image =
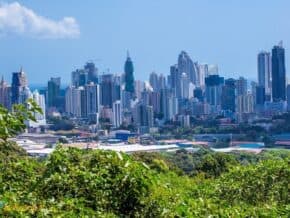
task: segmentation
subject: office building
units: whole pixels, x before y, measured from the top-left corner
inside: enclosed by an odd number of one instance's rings
[[[151,86],[155,92],[159,90],[158,83],[159,83],[158,80],[158,75],[154,72],[152,72],[149,77],[149,82]]]
[[[41,113],[35,112],[34,115],[36,122],[32,121],[27,121],[26,123],[28,127],[32,127],[35,128],[41,126],[46,125],[46,117],[45,113],[46,109],[45,104],[45,99],[44,95],[39,94],[39,93],[36,89],[32,94],[31,92],[29,98],[33,99],[36,103],[41,109],[43,113]]]
[[[130,57],[129,52],[127,54],[127,58],[124,66],[124,70],[125,76],[124,75],[125,85],[125,91],[131,93],[133,97],[135,91],[134,82],[134,68],[133,63]]]
[[[225,84],[222,88],[221,105],[222,110],[228,111],[235,112],[236,106],[235,107],[236,101],[236,82],[234,79],[230,78],[230,79],[225,80]]]
[[[93,62],[87,62],[84,67],[85,72],[86,70],[87,78],[87,82],[89,83],[93,82],[94,83],[98,83],[98,70]]]
[[[236,95],[238,96],[242,95],[246,95],[247,93],[247,85],[248,87],[247,80],[243,77],[238,77],[240,78],[236,80]]]
[[[16,104],[21,103],[20,98],[20,92],[24,90],[25,86],[26,88],[28,84],[27,81],[26,76],[24,72],[21,67],[20,72],[15,72],[12,74],[12,78],[11,95],[11,102],[12,104]]]
[[[10,86],[5,82],[3,76],[0,83],[0,104],[6,108],[9,109],[11,109],[11,86]]]
[[[113,105],[113,126],[117,128],[121,126],[122,122],[122,105],[120,100],[118,100],[114,102]]]
[[[265,88],[265,92],[267,95],[271,94],[271,54],[268,52],[263,51],[258,54],[257,62],[259,63],[257,64],[258,70],[258,85]]]
[[[285,101],[286,99],[286,78],[285,59],[285,51],[281,42],[279,45],[273,47],[272,52],[272,97],[273,101]]]
[[[59,77],[55,78],[51,78],[48,82],[47,91],[47,106],[50,107],[59,107],[60,105],[59,99],[60,95],[61,78]]]
[[[224,78],[219,76],[220,75],[209,75],[209,76],[205,78],[205,86],[206,86],[205,90],[205,94],[206,102],[213,106],[213,109],[215,112],[220,109],[219,108],[221,105],[222,87],[224,83]]]
[[[86,98],[86,110],[87,116],[89,121],[92,122],[98,123],[98,118],[100,107],[100,94],[99,85],[92,82],[91,83],[85,86]]]

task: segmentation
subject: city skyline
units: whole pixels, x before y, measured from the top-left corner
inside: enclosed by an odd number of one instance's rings
[[[87,61],[93,60],[102,73],[110,68],[110,73],[123,72],[123,62],[126,57],[127,49],[134,61],[135,79],[147,80],[152,71],[166,75],[170,72],[170,66],[176,62],[177,54],[184,50],[188,53],[194,62],[213,64],[218,64],[220,75],[227,77],[236,77],[240,75],[250,79],[257,79],[256,55],[262,50],[271,51],[272,45],[283,39],[286,53],[290,44],[289,38],[290,34],[287,22],[289,20],[287,10],[290,6],[288,1],[265,2],[261,4],[248,1],[241,3],[227,3],[223,0],[216,3],[205,1],[185,1],[181,4],[170,1],[148,1],[139,4],[132,1],[125,1],[121,3],[109,1],[98,3],[89,0],[85,5],[79,2],[69,3],[71,7],[67,7],[68,2],[42,3],[32,0],[17,4],[13,1],[6,1],[0,5],[1,16],[0,20],[1,42],[0,49],[5,52],[1,53],[2,63],[0,67],[0,74],[4,76],[6,81],[11,81],[11,72],[17,71],[22,65],[27,74],[31,84],[41,84],[44,78],[60,76],[65,83],[69,83],[71,72],[80,67]],[[40,31],[37,27],[29,31],[17,31],[21,26],[11,26],[7,21],[8,17],[3,16],[3,10],[7,12],[7,5],[15,7],[19,13],[10,15],[26,17],[29,10],[46,22],[52,22],[58,28],[58,32],[54,32],[50,27]],[[286,70],[289,63],[289,57],[286,57]],[[91,16],[82,16],[85,12]],[[249,34],[243,34],[246,30]],[[40,72],[43,76],[39,77]]]

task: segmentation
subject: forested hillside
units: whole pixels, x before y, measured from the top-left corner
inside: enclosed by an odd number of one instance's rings
[[[193,154],[182,151],[170,154],[150,153],[142,153],[131,155],[107,151],[95,150],[80,150],[73,148],[63,148],[59,146],[55,152],[46,159],[37,159],[28,157],[22,149],[10,142],[1,143],[0,149],[0,216],[5,217],[144,217],[208,217],[212,215],[218,217],[286,217],[290,214],[289,193],[290,170],[289,166],[290,156],[289,152],[265,152],[259,155],[235,154],[221,154],[203,150]]]

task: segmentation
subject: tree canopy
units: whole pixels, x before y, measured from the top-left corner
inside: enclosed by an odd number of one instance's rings
[[[12,136],[23,129],[24,121],[32,115],[26,108],[20,108],[20,112],[1,110],[2,118],[11,116],[17,119],[16,114],[20,114],[20,119],[14,122],[7,122],[8,118],[4,120],[9,134],[1,135],[3,140],[0,145],[0,217],[7,217],[289,217],[290,211],[289,201],[290,159],[290,152],[286,150],[280,151],[267,151],[257,155],[238,153],[226,154],[216,153],[203,149],[193,153],[182,150],[172,153],[136,153],[132,155],[110,151],[70,148],[66,148],[59,145],[53,153],[46,158],[40,159],[29,157],[24,150],[11,141],[7,141],[7,137]],[[21,122],[21,128],[13,129],[17,122]]]

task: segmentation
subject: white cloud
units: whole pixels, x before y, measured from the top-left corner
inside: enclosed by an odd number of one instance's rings
[[[50,38],[54,39],[63,38],[77,38],[80,34],[79,26],[74,17],[65,17],[58,21],[52,20],[48,18],[41,16],[37,14],[32,10],[16,2],[8,4],[0,4],[0,34],[3,35],[14,34],[27,36],[37,38]]]

